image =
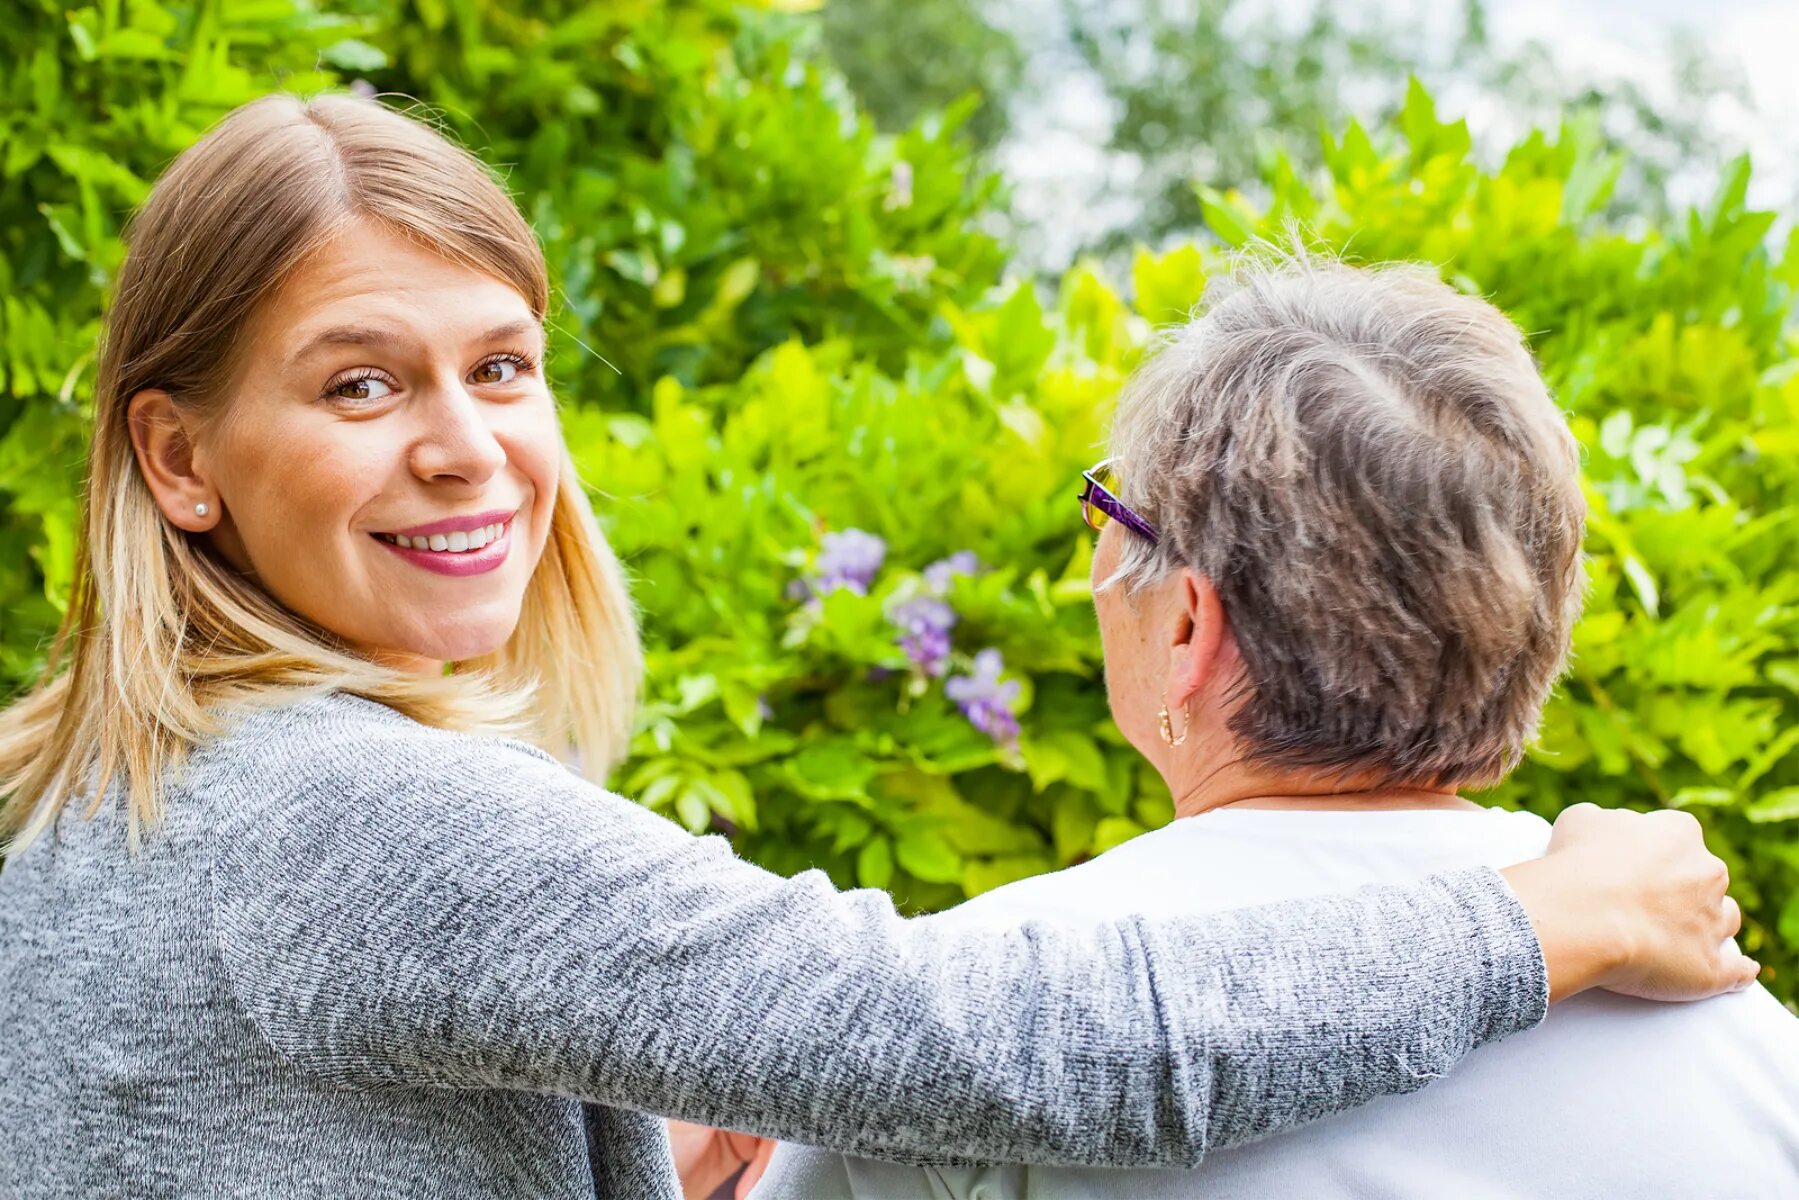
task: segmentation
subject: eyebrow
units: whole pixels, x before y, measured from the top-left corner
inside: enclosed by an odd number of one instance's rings
[[[393,330],[374,327],[344,325],[331,327],[321,331],[306,342],[288,361],[289,368],[296,366],[306,358],[322,348],[335,345],[388,345],[400,340],[402,336]],[[521,319],[500,324],[485,331],[475,341],[485,343],[518,336],[540,330],[537,321]]]

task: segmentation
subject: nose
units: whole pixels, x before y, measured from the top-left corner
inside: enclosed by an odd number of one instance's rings
[[[484,405],[465,388],[452,384],[436,388],[423,408],[425,428],[415,442],[410,460],[414,475],[427,482],[459,480],[471,484],[483,484],[506,464],[507,453],[497,438]]]

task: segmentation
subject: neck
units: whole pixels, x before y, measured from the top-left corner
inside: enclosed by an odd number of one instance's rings
[[[376,650],[367,654],[370,660],[384,666],[406,673],[434,676],[450,674],[450,662],[401,651]]]
[[[1180,780],[1170,779],[1177,817],[1186,817],[1229,806],[1246,809],[1281,809],[1311,811],[1480,810],[1480,806],[1460,797],[1452,785],[1373,786],[1354,777],[1308,776],[1289,771],[1273,770],[1234,760],[1219,764],[1192,764]]]

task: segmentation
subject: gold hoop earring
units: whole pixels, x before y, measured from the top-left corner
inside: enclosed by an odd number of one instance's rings
[[[1162,706],[1158,714],[1161,735],[1166,744],[1173,747],[1181,746],[1187,737],[1191,721],[1190,715],[1186,714],[1185,705],[1181,706],[1184,718],[1182,729],[1178,737],[1174,735],[1170,713],[1164,693]]]

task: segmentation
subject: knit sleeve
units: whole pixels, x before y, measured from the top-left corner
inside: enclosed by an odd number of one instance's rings
[[[1200,917],[1124,920],[1082,929],[1034,922],[1002,934],[901,917],[881,891],[838,891],[816,870],[787,880],[738,859],[722,838],[693,836],[519,742],[444,733],[408,723],[340,730],[313,725],[303,746],[266,747],[256,777],[218,828],[211,883],[217,945],[237,1000],[266,1038],[297,1066],[352,1087],[432,1086],[542,1090],[881,1158],[1157,1166],[1190,1165],[1215,1149],[1427,1083],[1478,1045],[1537,1023],[1547,1007],[1546,971],[1530,923],[1500,877],[1485,868],[1332,897]]]

